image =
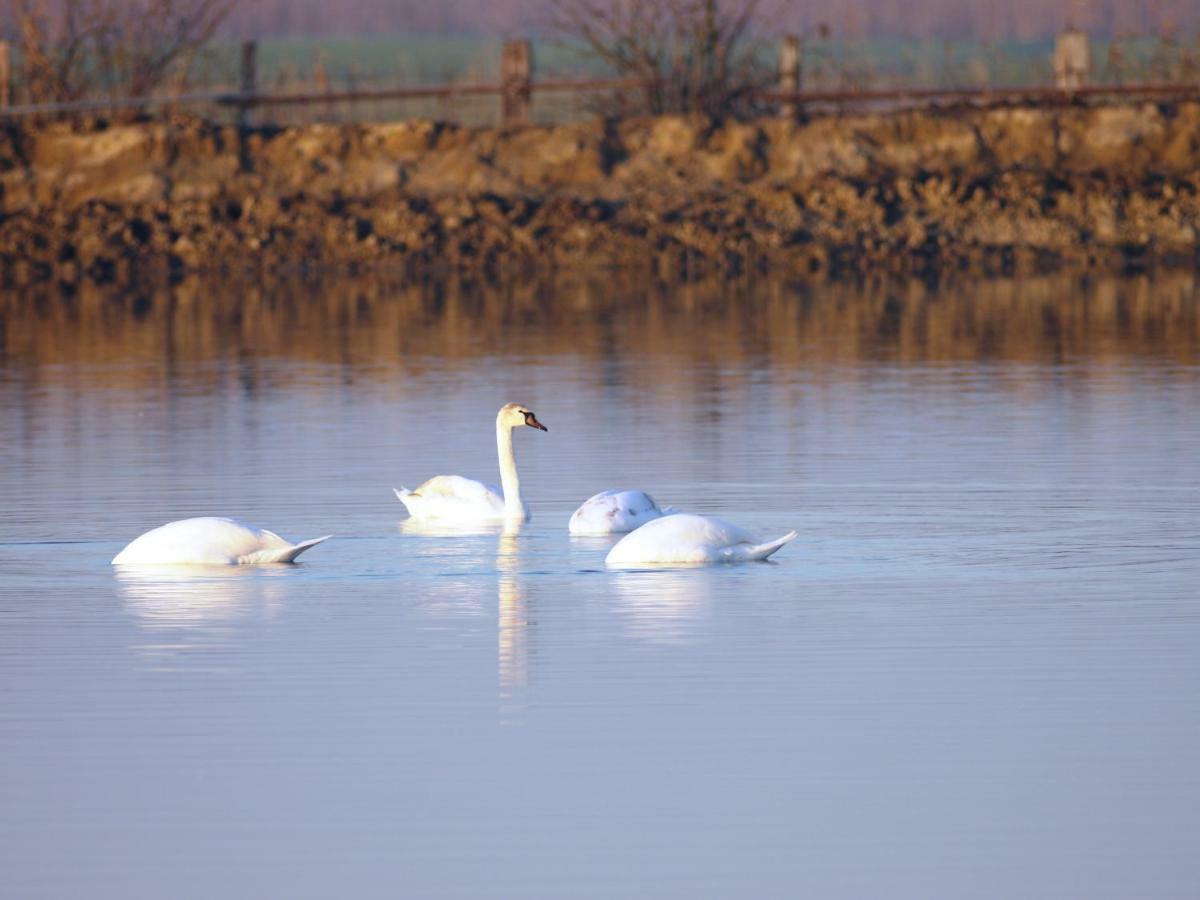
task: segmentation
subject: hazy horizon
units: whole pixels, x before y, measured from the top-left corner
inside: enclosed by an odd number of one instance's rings
[[[854,37],[890,35],[911,37],[1033,40],[1052,36],[1069,23],[1100,36],[1200,29],[1200,5],[1188,0],[1145,2],[1058,0],[1019,0],[1005,5],[980,0],[915,0],[812,0],[801,5],[780,0],[759,2],[759,18],[763,27],[805,33],[827,24],[835,36]],[[319,0],[259,0],[255,4],[234,9],[228,27],[238,34],[273,35],[330,35],[431,33],[530,34],[545,30],[554,0],[495,0],[482,10],[467,0],[346,0],[335,9]]]

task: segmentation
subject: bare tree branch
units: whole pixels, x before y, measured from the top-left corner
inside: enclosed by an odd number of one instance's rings
[[[649,113],[698,112],[718,119],[747,112],[754,90],[766,86],[770,79],[750,31],[758,10],[758,0],[552,0],[549,25],[562,43],[582,47],[586,54],[599,60],[623,76],[647,79],[653,84],[647,88],[645,104]]]
[[[5,0],[8,16],[19,28],[26,89],[32,102],[75,100],[89,94],[103,93],[115,96],[144,96],[174,76],[183,83],[197,55],[232,9],[234,0]]]

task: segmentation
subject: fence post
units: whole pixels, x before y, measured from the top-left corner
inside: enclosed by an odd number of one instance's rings
[[[332,91],[328,68],[325,61],[324,53],[320,52],[316,57],[313,67],[312,77],[316,89],[319,93],[328,94]],[[321,108],[326,116],[332,117],[333,107],[330,102],[326,102]]]
[[[257,90],[257,77],[256,64],[257,46],[254,40],[243,42],[241,49],[238,110],[237,117],[238,152],[240,169],[245,172],[253,170],[253,161],[250,154],[248,136],[250,124],[250,113]]]
[[[1090,68],[1090,48],[1087,34],[1070,26],[1057,36],[1053,60],[1056,87],[1068,92],[1082,87],[1087,80]]]
[[[788,93],[799,91],[801,81],[801,39],[795,35],[785,35],[781,41],[778,59],[779,79],[778,86],[779,92]],[[798,113],[798,104],[791,100],[784,100],[780,103],[779,116],[793,119]]]
[[[249,112],[253,102],[252,98],[257,92],[257,44],[255,40],[244,41],[241,47],[239,88],[240,99],[238,118],[238,130],[245,130],[249,124]]]
[[[11,46],[9,42],[0,40],[0,108],[11,106],[12,101],[11,86]]]
[[[504,42],[502,49],[501,68],[502,95],[501,100],[501,118],[504,125],[530,122],[531,98],[532,56],[530,42],[526,40]]]

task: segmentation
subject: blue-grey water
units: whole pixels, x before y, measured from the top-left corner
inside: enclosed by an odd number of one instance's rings
[[[116,897],[1196,897],[1200,878],[1200,297],[1194,275],[1144,279],[1025,279],[941,284],[658,286],[633,279],[497,290],[470,284],[184,285],[161,291],[28,291],[0,296],[0,895],[17,898]],[[637,487],[685,510],[720,515],[768,535],[801,532],[771,563],[661,571],[606,571],[607,539],[569,539],[565,522],[580,500],[607,487]],[[420,534],[406,527],[391,489],[446,472],[497,480],[492,418],[506,400],[527,403],[550,430],[516,435],[522,481],[534,518],[520,534]],[[169,519],[230,514],[296,539],[336,534],[292,568],[115,573],[108,560],[132,537]]]

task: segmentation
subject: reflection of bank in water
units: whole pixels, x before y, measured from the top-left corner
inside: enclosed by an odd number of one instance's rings
[[[655,642],[672,642],[686,640],[696,632],[697,626],[711,616],[710,580],[721,575],[706,566],[687,569],[655,570],[643,571],[633,570],[614,572],[612,576],[615,612],[624,619],[630,632],[638,637]]]
[[[468,279],[393,279],[379,272],[355,278],[250,281],[192,278],[131,298],[128,288],[83,282],[65,294],[55,285],[0,291],[0,354],[20,365],[99,363],[91,377],[103,388],[132,388],[164,383],[182,362],[226,360],[237,366],[206,366],[192,376],[218,383],[232,378],[243,391],[261,381],[305,380],[304,370],[280,368],[278,360],[371,363],[355,376],[388,383],[460,361],[492,358],[498,346],[515,356],[580,358],[600,369],[619,356],[638,370],[640,392],[653,396],[689,390],[695,363],[763,364],[811,369],[879,358],[907,362],[955,362],[978,359],[1036,362],[1085,357],[1118,361],[1132,355],[1170,358],[1191,365],[1200,360],[1200,282],[1192,267],[1132,276],[1063,273],[1021,277],[891,278],[797,284],[787,277],[732,282],[716,277],[678,283],[648,279],[636,269],[623,273],[558,272],[552,277],[497,283]],[[171,366],[129,366],[130,361],[164,361]]]

